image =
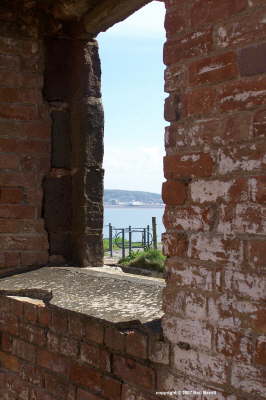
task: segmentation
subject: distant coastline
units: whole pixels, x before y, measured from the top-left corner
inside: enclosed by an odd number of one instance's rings
[[[151,208],[164,208],[165,205],[164,204],[160,205],[162,204],[155,205],[151,204],[139,205],[135,206],[137,205],[116,205],[104,204],[104,207],[107,208],[126,208],[133,209],[131,208],[137,209],[142,208],[140,209],[146,208],[150,209]]]

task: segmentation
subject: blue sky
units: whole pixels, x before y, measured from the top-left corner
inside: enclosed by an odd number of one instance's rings
[[[163,87],[163,75],[164,67],[162,59],[163,44],[165,40],[164,21],[165,8],[162,2],[153,1],[131,16],[98,36],[102,69],[102,90],[105,115],[105,154],[104,158],[105,178],[105,188],[110,189],[139,190],[150,191],[160,193],[163,179],[162,164],[164,149],[163,139],[165,122],[163,116],[163,107],[165,95]]]

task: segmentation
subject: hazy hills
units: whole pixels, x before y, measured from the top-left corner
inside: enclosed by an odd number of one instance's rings
[[[118,190],[105,189],[104,194],[104,203],[107,204],[114,205],[125,204],[123,203],[134,205],[139,205],[136,203],[149,204],[163,204],[162,199],[160,194],[141,191]]]

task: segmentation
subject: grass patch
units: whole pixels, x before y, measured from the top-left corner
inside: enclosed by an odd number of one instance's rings
[[[155,270],[161,272],[165,271],[164,270],[164,266],[166,257],[164,256],[160,250],[151,249],[144,251],[135,251],[133,252],[125,258],[118,261],[119,264],[125,266],[131,266],[137,268],[141,268],[151,270]]]

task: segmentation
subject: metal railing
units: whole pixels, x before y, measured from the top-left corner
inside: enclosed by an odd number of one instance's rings
[[[110,253],[111,258],[113,255],[114,246],[122,250],[122,258],[125,258],[126,254],[126,249],[128,250],[128,254],[131,255],[133,249],[142,249],[146,250],[152,248],[157,249],[157,236],[156,217],[152,217],[152,230],[149,224],[148,226],[142,228],[129,226],[128,228],[118,228],[114,227],[111,223],[108,224],[109,234],[109,246],[108,250]]]

